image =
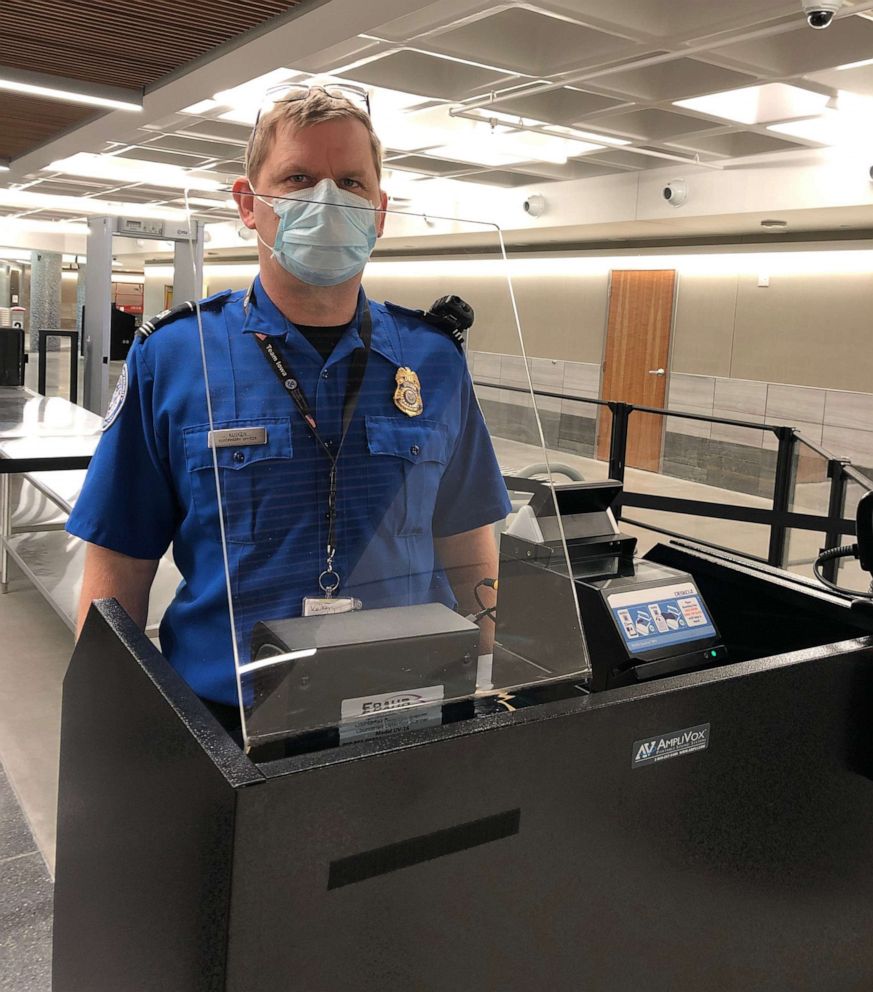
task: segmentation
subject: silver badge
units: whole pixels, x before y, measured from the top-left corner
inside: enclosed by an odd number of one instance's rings
[[[120,412],[126,399],[128,391],[128,368],[126,363],[122,369],[111,398],[101,427],[101,431],[105,431],[113,424]]]

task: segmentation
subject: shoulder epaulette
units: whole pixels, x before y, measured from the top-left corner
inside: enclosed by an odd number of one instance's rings
[[[417,310],[399,306],[386,301],[385,306],[391,311],[404,314],[425,322],[437,328],[450,336],[460,351],[463,352],[466,332],[474,321],[474,312],[471,306],[458,296],[451,295],[440,298],[434,302],[429,311]]]
[[[143,341],[161,327],[181,317],[190,315],[195,312],[198,306],[202,310],[211,310],[220,309],[232,294],[233,290],[224,290],[197,303],[193,301],[188,301],[161,312],[142,324],[135,334]]]

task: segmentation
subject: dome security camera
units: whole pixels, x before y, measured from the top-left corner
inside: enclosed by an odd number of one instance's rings
[[[542,215],[546,209],[546,198],[539,194],[529,194],[523,202],[523,209],[529,216],[538,217]]]
[[[687,183],[683,180],[674,180],[667,183],[662,190],[662,196],[671,206],[678,207],[685,203],[687,199]]]
[[[843,5],[844,0],[802,0],[802,6],[808,24],[812,29],[823,30],[830,26],[836,13]]]

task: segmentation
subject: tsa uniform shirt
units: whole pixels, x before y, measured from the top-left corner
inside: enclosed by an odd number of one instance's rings
[[[319,595],[318,579],[327,559],[330,462],[258,346],[253,334],[267,335],[277,342],[312,409],[320,436],[334,453],[340,448],[347,379],[355,350],[364,347],[355,318],[326,362],[295,326],[282,315],[256,280],[250,294],[224,292],[201,303],[204,363],[196,314],[179,308],[133,345],[106,418],[105,429],[66,529],[81,539],[135,558],[158,559],[172,542],[174,558],[183,578],[160,626],[162,652],[201,697],[235,706],[237,698],[222,539],[224,529],[237,650],[241,662],[249,661],[251,632],[256,621],[299,616],[304,596]],[[361,294],[358,310],[370,306],[373,340],[359,399],[337,462],[336,571],[342,580],[337,594],[359,597],[367,608],[438,602],[454,605],[454,596],[436,558],[432,539],[468,531],[503,518],[511,507],[462,355],[447,334],[422,321],[415,312],[367,301]],[[415,371],[421,386],[422,414],[408,417],[394,402],[400,368]],[[222,512],[216,490],[216,461]]]

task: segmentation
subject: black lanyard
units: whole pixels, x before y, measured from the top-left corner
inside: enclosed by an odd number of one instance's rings
[[[328,530],[326,567],[319,577],[319,583],[326,596],[330,597],[339,588],[340,578],[333,568],[333,563],[336,552],[336,527],[337,471],[339,459],[358,402],[371,347],[372,331],[372,321],[368,302],[364,299],[358,309],[359,334],[364,347],[355,350],[347,379],[343,408],[342,433],[335,453],[319,433],[317,422],[307,399],[276,339],[258,333],[254,335],[259,347],[288,395],[296,407],[330,462],[328,505]]]

